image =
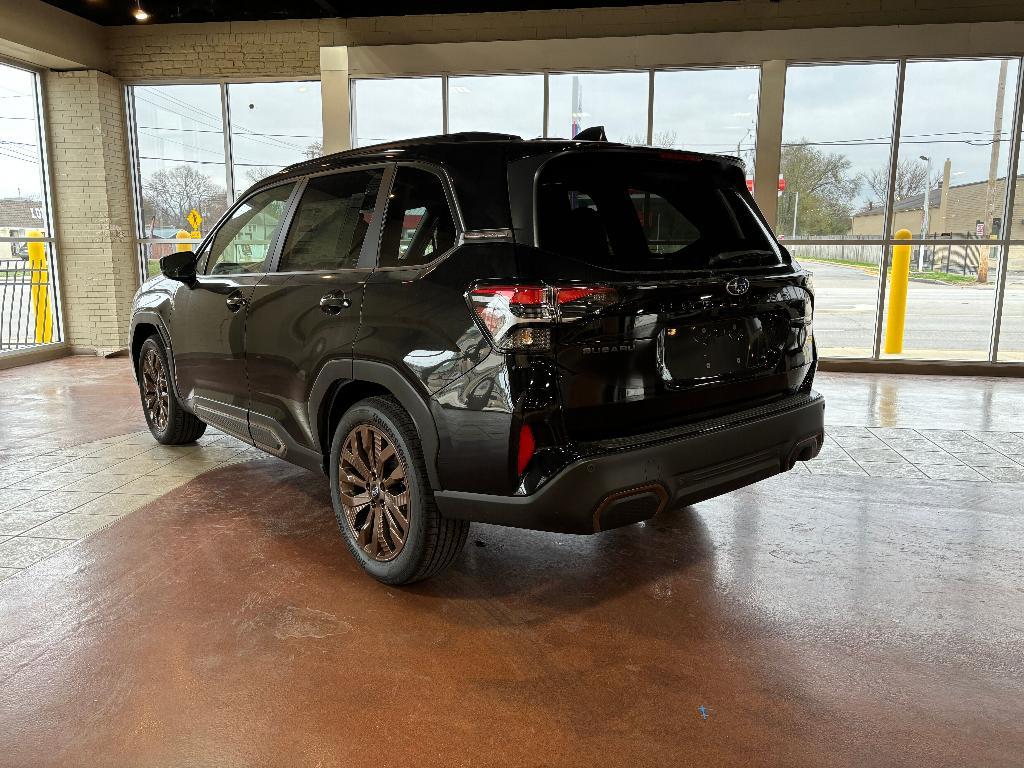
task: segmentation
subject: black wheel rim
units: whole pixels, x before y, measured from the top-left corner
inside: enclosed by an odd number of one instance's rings
[[[166,372],[162,361],[156,350],[150,348],[144,353],[141,369],[143,404],[148,420],[158,431],[162,432],[166,429],[169,417],[169,392]]]
[[[409,491],[407,483],[407,469],[404,461],[388,437],[376,426],[361,424],[352,429],[343,441],[339,463],[339,491],[346,522],[357,544],[367,555],[380,562],[392,561],[403,549],[409,534]]]

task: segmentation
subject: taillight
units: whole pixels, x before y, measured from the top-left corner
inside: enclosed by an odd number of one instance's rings
[[[471,308],[498,349],[505,351],[543,351],[551,348],[551,328],[557,322],[572,322],[597,309],[613,304],[617,299],[616,290],[607,286],[482,285],[470,290],[467,296]]]
[[[532,430],[529,425],[523,424],[520,429],[518,444],[517,461],[517,473],[521,476],[533,455],[535,450],[536,444]]]

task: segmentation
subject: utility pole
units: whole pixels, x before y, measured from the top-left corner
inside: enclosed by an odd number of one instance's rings
[[[923,202],[923,214],[921,236],[922,241],[927,239],[929,228],[930,200],[931,172],[931,156],[920,156],[920,159],[926,163],[926,181]],[[923,244],[919,246],[918,257],[918,272],[924,272],[924,261],[925,247]]]
[[[797,221],[799,201],[799,191],[794,190],[794,207],[792,229],[792,233],[791,237],[794,239],[796,238],[797,228]]]
[[[571,138],[574,138],[582,129],[582,89],[578,74],[573,76],[572,81]]]
[[[989,174],[986,195],[984,219],[988,226],[988,232],[991,238],[996,235],[994,224],[995,190],[1001,141],[1002,125],[1008,65],[1008,61],[1004,59],[1000,64],[991,149]],[[979,260],[978,283],[987,283],[989,261],[995,248],[982,249],[982,254]]]

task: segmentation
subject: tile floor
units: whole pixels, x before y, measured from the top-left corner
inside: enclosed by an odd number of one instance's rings
[[[879,428],[859,426],[827,426],[823,450],[815,460],[796,467],[794,471],[822,475],[843,475],[981,482],[1024,482],[1024,433],[964,430],[894,428]]]
[[[205,472],[229,464],[254,458],[262,453],[228,435],[209,429],[196,445],[184,446],[164,446],[157,444],[148,432],[137,432],[56,449],[0,463],[0,581],[83,538]]]
[[[212,428],[195,446],[158,446],[148,432],[137,432],[48,451],[0,464],[0,581],[30,566],[211,469],[266,454]],[[795,466],[795,473],[976,482],[1024,482],[1024,433],[984,431],[838,426],[827,427],[824,449],[816,460]]]

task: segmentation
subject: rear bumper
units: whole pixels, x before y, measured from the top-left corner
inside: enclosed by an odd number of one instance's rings
[[[648,519],[661,511],[696,503],[791,469],[795,461],[816,457],[823,443],[824,399],[814,392],[792,396],[781,402],[674,430],[646,436],[643,445],[631,445],[629,439],[588,446],[592,454],[571,464],[529,496],[502,496],[456,491],[434,492],[440,512],[447,517],[545,531],[588,534]]]

